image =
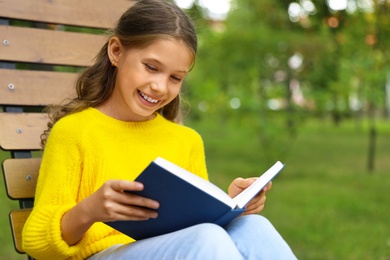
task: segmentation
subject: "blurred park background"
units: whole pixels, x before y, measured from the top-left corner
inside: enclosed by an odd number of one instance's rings
[[[206,1],[176,0],[195,21],[199,36],[199,51],[195,66],[185,82],[183,97],[186,101],[184,123],[198,130],[204,138],[207,162],[211,181],[224,189],[237,176],[247,177],[258,175],[279,159],[287,166],[273,182],[273,188],[267,195],[267,204],[262,214],[266,215],[285,238],[300,259],[390,259],[390,0],[256,0]],[[18,204],[7,199],[1,183],[0,208],[0,259],[26,259],[14,253],[7,213]],[[1,151],[1,160],[10,155]],[[211,2],[220,3],[219,7],[212,8]]]

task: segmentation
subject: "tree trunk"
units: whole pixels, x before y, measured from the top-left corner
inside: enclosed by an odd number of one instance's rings
[[[368,115],[370,122],[369,136],[368,151],[368,162],[367,167],[368,165],[368,171],[372,174],[375,168],[375,157],[377,133],[375,122],[375,107],[373,103],[369,104]]]
[[[376,141],[377,133],[375,125],[372,125],[369,132],[369,141],[368,160],[368,169],[370,173],[374,173],[373,172],[375,168],[375,159]]]

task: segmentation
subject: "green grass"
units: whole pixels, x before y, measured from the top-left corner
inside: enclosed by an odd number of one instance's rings
[[[378,135],[375,171],[370,174],[367,170],[367,161],[368,133],[365,123],[358,129],[353,122],[345,122],[337,128],[327,121],[309,120],[300,130],[297,139],[287,144],[289,152],[282,161],[286,163],[286,169],[273,181],[273,188],[267,195],[267,203],[263,214],[269,218],[291,246],[299,259],[390,259],[390,121],[378,124]],[[193,125],[204,135],[210,179],[222,187],[226,187],[231,180],[237,176],[251,176],[262,171],[271,164],[265,158],[264,153],[250,126],[219,126],[203,123]]]
[[[390,125],[390,121],[378,123],[378,135],[375,171],[371,173],[367,171],[367,158],[368,136],[367,126],[364,122],[359,129],[354,122],[344,122],[337,128],[327,121],[309,120],[298,130],[299,136],[294,140],[276,142],[289,153],[281,154],[281,159],[287,166],[273,182],[273,188],[267,195],[266,209],[262,212],[271,221],[291,246],[299,259],[345,259],[390,260]],[[274,163],[265,155],[276,151],[266,151],[259,142],[257,130],[250,124],[238,125],[229,124],[219,125],[215,122],[189,123],[204,136],[207,161],[211,180],[224,189],[237,176],[247,177],[257,175]],[[3,182],[1,178],[0,189],[0,240],[1,246],[0,259],[25,259],[14,252],[9,226],[8,215],[11,208],[18,205],[6,198]]]

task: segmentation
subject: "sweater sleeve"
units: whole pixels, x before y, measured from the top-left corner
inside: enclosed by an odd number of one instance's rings
[[[61,219],[66,212],[76,205],[76,200],[80,182],[80,176],[82,168],[80,146],[78,142],[80,133],[77,134],[76,130],[63,124],[60,119],[53,128],[48,139],[45,149],[39,174],[33,211],[25,224],[23,231],[23,247],[26,252],[33,257],[39,259],[65,259],[76,254],[85,244],[87,240],[87,233],[77,245],[70,246],[62,239],[61,230]]]
[[[207,180],[209,180],[208,175],[205,156],[204,145],[202,138],[198,133],[194,131],[193,137],[191,138],[193,141],[193,147],[191,152],[190,161],[190,167],[191,167],[190,171],[194,173]]]

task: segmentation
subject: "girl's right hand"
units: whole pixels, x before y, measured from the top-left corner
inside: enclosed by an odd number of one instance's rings
[[[110,180],[105,183],[95,192],[90,196],[85,199],[82,202],[87,209],[88,214],[91,218],[92,222],[106,222],[122,220],[145,220],[157,217],[157,212],[155,211],[159,206],[159,202],[131,193],[131,191],[140,191],[144,188],[142,183],[122,180]]]
[[[105,183],[96,191],[88,197],[82,200],[66,213],[61,220],[61,231],[63,239],[70,245],[76,244],[84,235],[91,226],[96,222],[108,222],[120,220],[145,220],[158,217],[156,210],[159,206],[158,202],[138,195],[132,194],[131,191],[139,191],[143,189],[143,184],[137,182],[133,182],[122,180],[110,180]]]

